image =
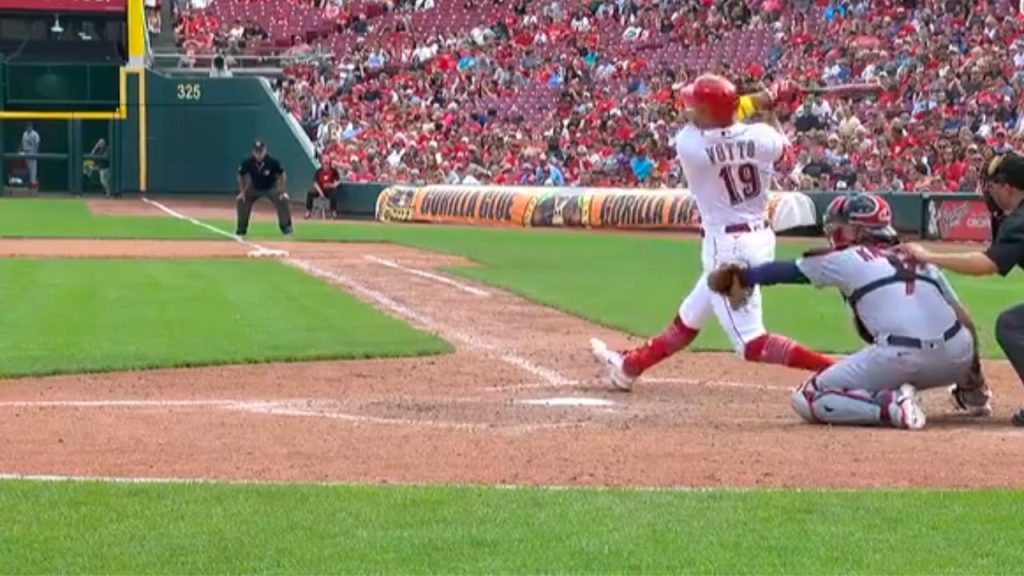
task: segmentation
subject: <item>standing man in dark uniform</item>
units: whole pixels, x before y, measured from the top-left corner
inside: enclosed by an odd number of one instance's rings
[[[323,160],[322,166],[317,170],[312,188],[307,192],[306,201],[306,209],[305,218],[310,219],[314,201],[318,197],[324,197],[328,198],[332,218],[337,220],[338,212],[338,202],[337,195],[338,189],[341,179],[340,173],[333,165],[333,161],[329,156]]]
[[[239,193],[236,198],[237,223],[236,228],[236,236],[246,236],[252,209],[255,202],[265,195],[276,207],[280,230],[285,235],[291,235],[293,231],[289,200],[286,190],[286,173],[277,159],[267,154],[265,142],[257,141],[253,144],[251,156],[242,161],[238,170]]]
[[[985,180],[983,195],[992,217],[992,242],[986,250],[962,253],[933,253],[917,244],[907,244],[904,249],[917,259],[965,275],[980,276],[998,274],[1005,277],[1015,266],[1024,267],[1024,157],[1013,153],[993,157],[984,174]],[[1018,304],[1000,313],[996,323],[996,335],[997,341],[1020,378],[1024,382],[1024,304]],[[1024,408],[1013,415],[1013,424],[1024,427]]]

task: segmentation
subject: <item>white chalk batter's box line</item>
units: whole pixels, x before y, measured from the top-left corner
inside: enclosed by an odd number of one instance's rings
[[[206,400],[58,400],[0,401],[0,409],[13,408],[36,409],[95,409],[154,410],[183,409],[192,411],[201,410],[223,410],[273,416],[296,417],[314,419],[325,419],[356,424],[411,426],[465,430],[479,430],[517,432],[527,432],[550,429],[583,427],[591,423],[583,421],[572,421],[524,424],[503,424],[495,422],[483,422],[477,423],[430,419],[418,419],[367,415],[338,410],[339,403],[332,401],[302,399],[281,401],[232,400],[210,399]]]

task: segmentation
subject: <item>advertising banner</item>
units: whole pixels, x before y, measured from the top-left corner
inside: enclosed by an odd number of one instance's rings
[[[982,198],[944,198],[940,196],[931,196],[928,203],[928,237],[939,240],[985,242],[990,239],[991,231],[991,218],[988,210]]]
[[[688,190],[659,190],[531,187],[455,186],[393,186],[383,190],[377,200],[376,218],[382,221],[496,226],[593,228],[608,229],[695,230],[700,224],[696,203]],[[767,217],[777,231],[815,225],[817,219],[813,201],[803,193],[771,193]]]
[[[0,10],[11,10],[76,13],[89,12],[126,12],[128,0],[0,0]]]

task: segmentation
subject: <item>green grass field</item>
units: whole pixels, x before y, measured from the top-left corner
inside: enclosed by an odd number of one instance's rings
[[[269,486],[0,481],[0,573],[418,573],[989,574],[1018,574],[1024,562],[1023,492],[1015,491],[860,491],[856,492],[555,490],[476,487]],[[0,301],[8,303],[0,317],[0,373],[14,374],[255,360],[246,349],[283,359],[443,351],[447,345],[385,318],[331,287],[274,262],[0,260]],[[636,335],[654,333],[666,322],[698,274],[697,243],[686,238],[419,227],[299,223],[299,240],[387,241],[469,257],[481,265],[453,271]],[[0,201],[0,236],[209,238],[213,235],[189,223],[169,219],[92,217],[80,202]],[[845,352],[857,345],[837,294],[792,287],[767,292],[768,325],[822,348]],[[1017,299],[1011,284],[956,277],[955,283],[982,328],[987,353],[997,355],[990,333],[996,312]],[[705,348],[723,348],[725,340],[714,328],[700,344]],[[258,223],[252,236],[279,239],[274,225]],[[69,358],[60,351],[87,344],[91,350],[81,358]],[[781,255],[796,255],[802,247],[784,244]],[[288,308],[263,306],[269,298]],[[256,307],[266,314],[242,315]],[[74,312],[82,321],[64,322]]]
[[[0,205],[0,237],[49,238],[79,238],[210,239],[219,238],[216,234],[198,227],[188,222],[170,218],[103,216],[92,215],[85,202],[70,200],[32,199],[4,199]]]
[[[0,507],[13,522],[0,524],[0,555],[5,573],[302,574],[373,573],[518,574],[522,573],[879,574],[1019,574],[1023,553],[1019,492],[859,492],[558,490],[469,487],[373,487],[367,486],[113,485],[99,482],[47,483],[18,481],[0,483]]]
[[[296,240],[355,242],[388,242],[463,256],[481,265],[451,270],[454,274],[484,282],[603,325],[645,337],[658,332],[670,320],[681,299],[695,283],[700,272],[698,244],[693,236],[670,237],[498,229],[306,222],[296,224]],[[0,211],[0,236],[184,238],[219,238],[216,234],[190,223],[170,218],[93,216],[82,202],[57,200],[5,200]],[[777,287],[765,290],[766,325],[824,351],[846,353],[861,346],[838,292],[804,287]],[[996,314],[1017,301],[1014,284],[954,276],[953,282],[981,328],[983,353],[989,357],[1002,358],[992,332]],[[699,350],[726,350],[729,344],[720,329],[712,322],[694,347]],[[281,239],[275,223],[256,222],[249,228],[253,239]],[[804,243],[780,243],[779,257],[794,257],[821,240]],[[234,223],[214,220],[212,224],[230,232]],[[27,223],[40,222],[38,231]]]
[[[172,261],[0,259],[0,301],[8,303],[0,317],[0,375],[9,376],[266,361],[391,356],[438,353],[450,350],[449,345],[382,314],[350,296],[299,271],[270,260],[176,260]]]
[[[470,258],[481,265],[450,270],[455,274],[514,292],[529,299],[643,338],[657,333],[670,321],[684,295],[692,288],[701,273],[699,245],[695,236],[672,237],[552,231],[361,224],[340,225],[314,222],[301,225],[295,231],[298,240],[361,242],[391,242]],[[853,330],[849,311],[836,290],[819,290],[804,286],[783,286],[764,289],[766,326],[826,352],[847,353],[863,345]],[[980,330],[983,352],[988,357],[1003,358],[992,329],[998,312],[1020,301],[1017,285],[988,279],[949,276],[972,313]],[[729,350],[728,339],[713,320],[693,347],[698,350]],[[822,246],[823,240],[780,243],[777,258],[796,258],[810,246]],[[251,229],[255,237],[279,238],[275,225],[261,222]],[[212,222],[228,230],[232,223]]]

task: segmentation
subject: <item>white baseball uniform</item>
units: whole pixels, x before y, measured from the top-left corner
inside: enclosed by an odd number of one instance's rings
[[[774,260],[776,238],[766,220],[768,200],[768,186],[775,162],[780,159],[788,142],[785,136],[767,123],[737,123],[725,128],[701,129],[691,124],[682,128],[675,138],[677,155],[698,208],[703,230],[702,259],[703,273],[680,307],[680,319],[690,328],[701,329],[712,312],[717,317],[737,353],[743,354],[746,344],[766,333],[762,314],[760,288],[755,288],[746,306],[739,310],[732,310],[724,297],[711,291],[707,283],[708,274],[726,263],[744,263],[752,266]]]
[[[838,288],[852,308],[859,332],[870,344],[817,375],[811,388],[803,387],[793,395],[794,408],[807,420],[832,423],[861,424],[891,423],[898,415],[891,393],[905,382],[922,389],[966,383],[975,351],[971,333],[959,324],[954,307],[959,299],[945,277],[935,266],[911,264],[897,252],[874,246],[852,246],[845,249],[805,257],[797,261],[798,268],[817,287],[833,286]]]

